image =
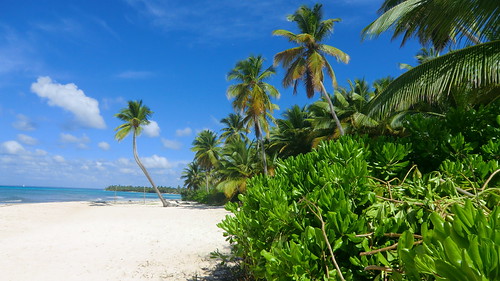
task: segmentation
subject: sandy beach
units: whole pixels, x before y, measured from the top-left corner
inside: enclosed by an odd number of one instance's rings
[[[213,267],[216,262],[208,257],[212,251],[229,252],[228,244],[222,235],[222,231],[216,225],[229,213],[220,207],[187,206],[163,208],[157,204],[146,205],[121,203],[115,204],[93,204],[89,202],[65,202],[63,203],[44,203],[36,204],[0,205],[0,280],[12,281],[33,280],[192,280],[196,276],[203,276],[207,273],[204,269]]]

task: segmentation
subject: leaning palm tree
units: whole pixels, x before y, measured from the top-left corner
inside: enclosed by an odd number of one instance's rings
[[[145,167],[140,160],[137,151],[136,138],[141,132],[144,126],[150,123],[149,118],[153,113],[150,108],[142,104],[142,100],[138,101],[128,101],[128,107],[123,109],[117,114],[114,116],[125,122],[116,128],[115,129],[116,132],[115,137],[118,141],[122,140],[132,132],[133,140],[133,152],[134,158],[136,162],[147,178],[153,187],[164,207],[171,206],[163,197]]]
[[[220,141],[215,133],[209,130],[205,130],[200,132],[193,142],[193,146],[191,150],[195,152],[195,160],[200,167],[206,171],[205,177],[206,181],[206,191],[209,192],[209,179],[212,175],[213,169],[219,165],[220,149],[219,145]]]
[[[297,91],[298,82],[301,81],[305,84],[307,96],[312,99],[315,92],[320,92],[328,103],[331,114],[339,131],[340,135],[344,135],[344,131],[335,111],[331,100],[324,85],[324,70],[331,79],[334,91],[337,86],[336,77],[332,67],[326,58],[327,55],[331,55],[339,61],[347,64],[350,59],[348,55],[342,51],[334,47],[320,43],[329,35],[333,32],[334,23],[341,21],[338,18],[322,20],[322,5],[317,4],[311,9],[306,6],[301,6],[294,14],[289,16],[288,19],[296,23],[299,29],[300,33],[296,34],[290,31],[284,30],[277,30],[273,31],[273,35],[282,36],[299,45],[299,46],[277,53],[274,58],[274,65],[280,64],[287,70],[283,82],[283,86],[286,87],[293,85],[295,94]]]
[[[372,101],[370,115],[387,116],[394,112],[405,110],[418,102],[434,103],[458,92],[464,95],[472,95],[476,103],[489,103],[500,97],[500,42],[500,9],[497,1],[481,0],[386,0],[381,9],[383,13],[380,17],[363,30],[364,38],[375,37],[388,30],[393,30],[394,38],[403,34],[403,45],[409,38],[416,37],[423,44],[429,44],[439,51],[452,44],[465,40],[466,44],[471,46],[451,52],[423,63],[406,72],[395,80],[379,95]]]
[[[243,113],[244,117],[243,122],[247,124],[247,128],[254,127],[255,134],[261,150],[264,174],[267,174],[267,163],[264,145],[263,134],[269,135],[269,124],[268,119],[272,119],[272,111],[278,107],[271,102],[271,97],[275,98],[279,98],[279,93],[275,87],[265,82],[266,79],[275,73],[275,69],[271,66],[263,71],[263,65],[264,59],[260,56],[250,56],[248,59],[240,61],[236,64],[235,68],[229,72],[227,79],[240,82],[228,87],[227,94],[229,98],[234,98],[233,105],[234,109]]]

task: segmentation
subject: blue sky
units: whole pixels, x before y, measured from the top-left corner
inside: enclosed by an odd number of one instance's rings
[[[313,1],[278,0],[262,1],[239,0],[195,1],[165,0],[131,0],[89,1],[67,0],[29,1],[3,0],[0,6],[0,133],[0,185],[23,185],[101,188],[113,184],[148,185],[147,181],[133,161],[130,137],[119,143],[114,140],[114,130],[121,122],[112,116],[126,105],[126,101],[140,99],[154,111],[153,122],[138,139],[139,154],[158,185],[182,186],[181,172],[194,155],[190,150],[192,140],[200,130],[209,129],[219,132],[222,127],[218,121],[233,111],[225,93],[228,86],[226,75],[238,61],[253,55],[263,55],[270,66],[274,54],[292,46],[286,39],[270,35],[276,29],[298,30],[285,18],[303,4],[312,5]],[[414,55],[420,47],[414,41],[400,48],[400,41],[390,41],[390,35],[362,42],[360,36],[361,29],[375,19],[381,0],[338,0],[323,1],[325,18],[341,18],[342,22],[336,24],[334,34],[324,43],[337,47],[350,55],[352,61],[346,66],[331,60],[340,85],[347,85],[347,79],[364,78],[370,82],[389,75],[396,77],[401,74],[398,63],[414,63]],[[280,87],[284,70],[279,69],[276,75],[268,81],[279,89],[282,97],[275,102],[282,108],[274,113],[276,117],[293,104],[305,105],[317,99],[308,100],[303,92],[293,95],[291,90]]]

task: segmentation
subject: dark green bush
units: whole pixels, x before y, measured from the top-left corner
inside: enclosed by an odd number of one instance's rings
[[[209,205],[216,205],[221,206],[228,202],[227,201],[226,197],[223,192],[213,189],[208,192],[204,189],[190,190],[192,189],[186,189],[181,192],[182,200],[185,201],[193,201]]]

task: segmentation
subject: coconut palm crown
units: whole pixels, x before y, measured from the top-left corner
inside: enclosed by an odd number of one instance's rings
[[[286,71],[283,81],[283,86],[288,87],[293,85],[294,94],[296,94],[299,82],[303,82],[306,89],[306,93],[309,98],[313,97],[315,92],[321,92],[330,103],[331,113],[342,136],[343,134],[342,127],[336,115],[323,83],[325,76],[325,72],[332,81],[332,85],[334,89],[338,86],[335,74],[332,67],[325,56],[334,56],[339,62],[348,63],[350,58],[346,53],[332,46],[321,43],[333,32],[334,23],[341,21],[338,18],[322,20],[323,17],[321,4],[317,4],[311,9],[306,6],[301,6],[294,14],[289,16],[288,20],[296,23],[300,33],[296,34],[290,31],[281,29],[273,31],[273,35],[286,37],[290,42],[296,43],[299,46],[277,53],[274,58],[274,64],[277,65],[281,64]]]
[[[235,110],[241,112],[244,117],[243,122],[247,124],[247,128],[253,126],[255,134],[261,148],[264,173],[267,174],[267,166],[263,140],[264,131],[269,136],[269,125],[268,118],[273,123],[272,112],[278,107],[271,102],[271,98],[279,98],[280,95],[277,89],[264,81],[272,75],[275,74],[275,70],[272,66],[263,70],[263,65],[264,59],[260,56],[250,56],[249,58],[238,62],[235,67],[228,74],[227,80],[235,80],[239,82],[228,87],[227,94],[228,98],[234,98],[232,103]]]

